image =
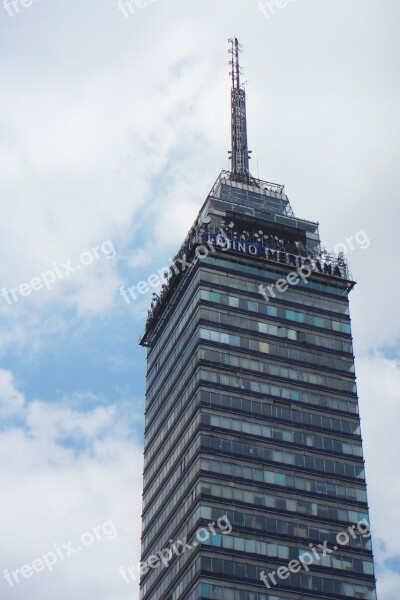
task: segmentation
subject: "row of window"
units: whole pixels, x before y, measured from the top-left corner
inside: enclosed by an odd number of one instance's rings
[[[265,542],[258,540],[245,538],[234,535],[225,536],[217,533],[215,534],[210,534],[208,540],[204,541],[204,545],[208,545],[213,547],[222,548],[236,552],[242,552],[264,557],[268,559],[298,560],[305,552],[309,552],[310,548],[301,550],[281,544],[277,544]],[[313,564],[331,569],[372,576],[374,574],[372,561],[362,560],[357,558],[341,557],[337,555],[332,556],[330,555],[323,557],[319,561],[315,559]]]
[[[186,340],[185,338],[180,340],[174,349],[174,352],[168,357],[161,370],[156,374],[154,371],[151,383],[148,379],[146,393],[147,405],[151,404],[151,400],[160,388],[165,386],[164,379],[168,379],[168,384],[173,384],[176,377],[187,359],[193,354],[194,348],[197,344],[197,336],[191,336]],[[180,358],[179,362],[176,361],[178,355]],[[190,329],[185,333],[189,335]],[[173,368],[171,366],[176,363]]]
[[[287,309],[282,309],[278,310],[274,305],[267,308],[267,314],[270,316],[279,317],[299,323],[330,330],[341,333],[351,334],[350,323],[344,322],[333,320],[327,317],[316,316],[301,312]],[[249,302],[238,297],[223,294],[219,292],[201,290],[200,298],[214,303],[232,308],[241,308],[247,311]]]
[[[186,409],[183,415],[180,415],[179,421],[176,416],[180,410],[181,407],[179,406],[179,411],[177,406],[172,409],[161,430],[157,434],[156,438],[148,448],[146,447],[144,459],[144,466],[145,470],[149,462],[153,462],[153,458],[156,454],[158,455],[160,448],[162,454],[165,455],[164,446],[167,444],[163,442],[168,434],[168,447],[170,448],[177,439],[177,438],[181,436],[189,419],[192,419],[194,413],[199,403],[199,398],[197,394],[190,404]]]
[[[157,346],[162,349],[171,332],[173,332],[174,337],[178,336],[181,329],[192,314],[193,309],[198,301],[198,296],[197,294],[188,307],[183,310],[181,315],[175,314],[163,331],[162,338],[158,340]],[[289,299],[298,303],[304,300],[304,304],[329,310],[336,310],[346,315],[348,311],[347,304],[339,304],[316,297],[297,294],[288,291],[284,294],[285,299]],[[259,293],[258,284],[253,283],[238,279],[235,280],[231,277],[214,273],[209,273],[202,270],[201,276],[203,280],[209,278],[214,279],[214,283],[227,283],[238,289],[246,288],[245,291],[249,291],[246,286],[251,286],[253,292]],[[253,305],[249,310],[255,310],[264,314],[272,314],[274,312],[272,307],[265,308],[265,302],[257,302],[257,307]],[[184,304],[187,297],[192,293],[194,286],[198,284],[199,280],[199,274],[197,274],[195,279],[191,282],[190,287],[186,290],[183,299]],[[149,369],[151,369],[156,356],[156,348],[150,350],[149,357]]]
[[[290,288],[284,292],[279,292],[276,288],[274,291],[277,299],[286,302],[299,304],[313,308],[320,309],[345,315],[349,315],[349,308],[347,300],[340,302],[333,299],[329,299],[322,298],[314,294],[304,294],[302,289],[296,286],[296,291],[291,291]],[[234,276],[230,274],[225,274],[208,271],[202,268],[201,271],[201,280],[212,284],[228,286],[234,289],[255,294],[260,295],[259,282],[251,281]],[[265,300],[259,300],[259,305],[258,312],[265,313],[265,309],[270,304],[266,304]]]
[[[331,397],[320,394],[309,392],[249,379],[201,369],[200,376],[202,380],[216,384],[228,385],[236,389],[240,389],[294,401],[298,401],[334,410],[338,410],[358,414],[358,408],[356,402]],[[150,408],[146,418],[147,423],[151,423],[153,414],[155,418],[146,432],[147,439],[150,439],[154,431],[170,412],[173,405],[174,407],[174,413],[178,413],[184,400],[188,398],[198,381],[198,375],[188,380],[180,380],[172,393],[167,395],[165,387],[161,389],[158,397]],[[188,386],[180,397],[178,406],[174,406],[174,402],[179,393],[187,383]],[[167,398],[167,402],[163,402],[164,398]],[[254,411],[257,412],[257,406]],[[266,407],[269,405],[262,405]]]
[[[154,543],[154,540],[159,540],[156,545],[158,550],[165,547],[165,540],[174,539],[178,539],[177,529],[183,520],[189,529],[193,526],[192,519],[200,519],[197,509],[193,514],[189,521],[187,521],[187,515],[189,515],[197,499],[200,495],[200,488],[198,484],[194,485],[191,482],[190,486],[181,493],[182,486],[179,487],[171,502],[165,503],[164,501],[163,507],[158,510],[157,517],[148,529],[143,537],[142,545],[146,542],[146,552],[149,554],[155,554],[148,551],[149,545]],[[179,494],[180,502],[176,501]]]
[[[221,547],[238,552],[246,552],[270,558],[274,558],[287,561],[299,559],[303,551],[280,544],[274,544],[241,538],[237,536],[217,534],[209,537],[208,541],[212,547]],[[298,574],[292,574],[285,582],[287,586],[343,595],[357,594],[356,597],[374,599],[374,587],[362,584],[353,584],[317,576]],[[227,578],[246,579],[260,582],[260,575],[264,568],[249,563],[245,564],[222,559],[207,557],[200,557],[202,573]],[[372,562],[355,559],[342,558],[337,556],[332,557],[328,556],[317,564],[331,568],[347,571],[358,572],[368,575],[373,575],[373,569]],[[184,566],[188,559],[185,552],[164,574],[157,589],[152,591],[152,599],[161,598],[178,573],[182,571]],[[156,575],[155,571],[142,585],[142,598],[153,584]],[[183,585],[178,585],[175,590],[178,595],[172,594],[170,598],[179,598],[179,594],[183,593],[184,589]],[[198,571],[198,568],[194,564],[190,572],[193,578]],[[185,581],[188,585],[189,581],[185,576]]]
[[[216,257],[210,256],[201,259],[203,263],[215,266],[217,264],[220,269],[226,269],[242,273],[254,275],[261,280],[256,282],[257,290],[260,283],[265,284],[265,281],[272,280],[274,283],[285,275],[280,271],[276,271],[268,269],[259,268],[253,265],[235,262],[222,259],[221,256]],[[342,284],[341,287],[324,283],[308,280],[306,284],[302,280],[295,286],[301,288],[306,288],[309,290],[314,290],[331,294],[343,297],[345,290]]]
[[[314,593],[323,592],[327,594],[333,594],[369,600],[376,600],[375,590],[373,585],[348,583],[344,581],[307,574],[300,573],[298,574],[291,574],[289,578],[285,580],[284,585],[288,587],[293,587],[313,591]],[[201,557],[201,568],[204,573],[208,575],[226,578],[245,579],[252,581],[260,581],[260,576],[262,571],[268,571],[265,567],[261,567],[248,563],[240,563],[221,559],[206,557]]]
[[[307,524],[303,522],[294,522],[268,517],[229,510],[223,510],[236,533],[237,528],[244,528],[262,532],[261,536],[268,539],[276,537],[287,536],[298,538],[304,538],[310,542],[322,541],[323,543],[326,539],[332,548],[337,543],[336,536],[341,530],[334,531]],[[351,552],[353,547],[365,549],[370,538],[365,538],[358,534],[354,539],[350,539],[347,545],[343,544],[343,550]],[[203,519],[216,520],[221,516],[221,508],[201,506],[201,516]],[[255,552],[255,550],[249,550],[245,549],[246,552]],[[291,548],[291,550],[296,550],[296,548]]]
[[[369,520],[368,513],[339,508],[333,506],[268,494],[264,494],[259,490],[254,492],[240,488],[211,483],[200,482],[195,487],[190,495],[175,514],[171,521],[168,514],[176,508],[176,502],[166,508],[142,539],[146,547],[146,556],[153,554],[158,548],[166,546],[165,541],[172,537],[176,540],[179,536],[177,529],[182,520],[189,512],[200,493],[215,498],[218,502],[222,499],[254,505],[253,506],[293,512],[295,517],[300,513],[334,521],[340,521],[352,524]],[[328,540],[333,546],[336,542],[336,532],[325,529],[273,519],[266,517],[231,511],[224,511],[232,525],[267,531],[269,535],[276,534],[290,535],[296,537],[303,537],[309,540]],[[212,520],[220,516],[221,509],[203,506],[197,508],[190,517],[189,521],[185,520],[185,530],[189,531],[193,528],[200,518]],[[359,537],[351,541],[351,545],[361,546],[366,549],[371,549],[371,539]],[[160,531],[160,523],[167,523],[168,527]]]
[[[174,415],[178,415],[188,400],[200,380],[200,370],[198,370],[186,380],[186,386],[178,386],[179,389],[174,388],[168,396],[164,395],[163,390],[161,390],[159,396],[156,398],[146,414],[145,423],[145,440],[146,450],[149,442],[156,432],[161,423],[167,424],[168,422],[172,423],[169,418],[175,419]]]
[[[183,423],[180,423],[181,426],[175,430],[175,435],[168,438],[167,442],[161,445],[160,451],[155,458],[144,471],[143,482],[144,489],[151,480],[155,472],[158,471],[158,478],[171,467],[182,453],[183,449],[191,438],[198,427],[200,423],[200,415],[197,415],[191,422],[189,426],[186,430],[182,427]],[[176,440],[179,436],[179,442],[171,453],[171,450]]]
[[[161,529],[166,523],[157,519],[158,526],[157,530],[154,530],[154,535],[150,536],[148,532],[143,537],[143,542],[145,545],[145,561],[150,556],[157,553],[160,548],[171,548],[171,540],[182,540],[185,535],[187,536],[192,530],[199,528],[201,520],[201,514],[206,508],[199,506],[193,512],[193,500],[190,505],[190,499],[195,498],[191,495],[182,505],[179,511],[175,514],[173,519],[168,521],[168,526]],[[218,513],[218,519],[222,514],[221,509]],[[174,501],[174,509],[176,505]]]
[[[166,507],[165,502],[166,498],[170,492],[170,489],[163,488],[155,498],[153,503],[143,510],[142,521],[142,530],[144,531],[156,513],[158,513],[161,507]],[[172,507],[171,508],[175,507],[178,502],[187,491],[193,480],[197,475],[200,467],[199,460],[196,460],[195,462],[178,486],[174,491],[173,502],[168,504]]]
[[[212,393],[203,389],[201,393],[201,401],[209,405],[229,408],[241,412],[246,412],[273,418],[279,418],[294,421],[299,424],[330,429],[348,434],[360,434],[359,424],[327,416],[302,412],[268,404]],[[266,437],[316,447],[322,450],[339,452],[362,457],[362,449],[360,445],[347,444],[328,438],[289,431],[258,424],[252,424],[234,419],[235,423],[231,423],[232,419],[224,417],[210,417],[203,414],[203,422],[212,426]],[[186,411],[179,421],[179,427],[175,427],[171,433],[171,428],[181,409],[180,405],[174,408],[163,428],[158,435],[157,444],[153,443],[149,451],[145,453],[145,464],[144,487],[150,480],[153,474],[168,454],[176,439],[182,436],[187,420],[192,418],[192,411]],[[185,434],[185,440],[189,439],[198,424],[197,418]],[[164,444],[164,439],[168,432],[168,443]],[[146,467],[151,460],[151,468],[146,471]],[[154,455],[160,450],[157,458],[153,460]],[[193,400],[195,406],[198,400]]]
[[[256,585],[262,585],[260,575],[267,570],[262,566],[258,566],[248,563],[243,563],[207,557],[198,557],[174,586],[171,592],[167,594],[167,590],[179,572],[183,572],[183,564],[188,553],[184,553],[175,565],[168,570],[158,586],[151,593],[151,600],[186,600],[187,596],[187,590],[200,571],[205,575],[230,579],[238,579],[252,581]],[[300,573],[302,574],[291,574],[290,579],[284,582],[289,587],[323,593],[329,595],[343,596],[362,600],[376,600],[376,592],[373,584],[353,583],[326,577]],[[255,592],[230,588],[212,583],[201,583],[189,597],[188,600],[198,600],[200,591],[201,597],[212,600],[281,600],[282,596],[272,592]],[[150,587],[145,583],[141,588],[140,600],[150,600],[150,596],[146,597]],[[294,599],[285,595],[285,600],[294,600]]]
[[[316,592],[320,591],[329,594],[333,594],[368,600],[376,600],[375,588],[371,585],[347,583],[347,582],[340,580],[300,573],[298,574],[291,574],[289,579],[284,582],[286,586],[299,588]],[[201,571],[208,575],[232,579],[245,579],[256,582],[261,582],[260,576],[262,572],[269,571],[264,567],[259,567],[249,563],[243,563],[208,557],[201,557]]]
[[[168,348],[166,347],[164,352],[160,356],[151,369],[149,367],[147,374],[147,389],[149,389],[157,376],[160,380],[164,376],[166,365],[172,365],[176,360],[178,356],[182,353],[182,349],[187,347],[187,343],[193,336],[193,332],[197,326],[197,316],[195,315],[191,322],[187,324],[187,326],[178,341],[175,336],[171,336],[167,346],[172,345]]]
[[[339,484],[329,481],[321,481],[307,477],[290,475],[281,471],[274,471],[261,468],[241,465],[214,459],[201,458],[201,469],[210,473],[239,479],[257,483],[258,484],[273,485],[285,488],[290,488],[314,494],[341,498],[347,501],[353,501],[367,503],[367,497],[365,489],[361,489],[348,485]]]
[[[254,444],[250,444],[232,440],[201,435],[201,449],[205,451],[211,451],[214,453],[230,454],[248,459],[272,462],[294,467],[297,469],[305,469],[319,472],[325,474],[333,474],[340,477],[346,477],[359,479],[363,480],[365,478],[364,469],[356,465],[295,453],[282,451]]]
[[[317,459],[258,447],[227,440],[218,440],[214,438],[207,438],[203,438],[203,443],[206,448],[215,446],[214,451],[230,451],[253,458],[258,456],[266,460],[273,460],[277,462],[291,465],[295,464],[301,468],[318,468],[325,472],[331,472],[341,475],[363,477],[363,470],[350,465]],[[250,468],[242,465],[232,465],[215,461],[207,461],[209,469],[217,464],[217,472],[223,472],[227,471],[236,477],[244,478],[260,482],[303,489],[307,491],[332,495],[342,495],[362,502],[366,502],[365,492],[346,487],[294,477],[285,474]],[[185,466],[197,449],[196,443],[191,450],[171,476],[150,511],[145,511],[144,528],[150,520],[184,470]],[[167,468],[163,469],[145,496],[145,506],[150,495],[154,494],[156,487],[159,487],[163,478],[170,468],[169,462]]]
[[[230,396],[206,390],[201,390],[200,397],[202,404],[220,409],[225,409],[234,412],[251,414],[258,418],[262,417],[275,420],[290,421],[305,427],[320,428],[336,431],[348,435],[360,436],[360,425],[358,421],[354,422],[317,413],[305,412],[301,410],[277,405],[264,403],[234,396]]]
[[[278,349],[275,353],[284,358],[302,360],[300,354],[305,356],[303,362],[315,363],[339,370],[354,370],[352,361],[344,361],[330,357],[307,353],[298,350],[275,346],[270,351],[267,343],[234,336],[230,336],[233,345],[237,345],[246,349],[253,349],[257,351],[274,353],[274,348]],[[148,370],[147,381],[147,389],[149,390],[156,376],[161,380],[166,372],[181,353],[181,348],[185,346],[187,341],[192,335],[191,331],[194,327],[194,322],[180,339],[178,344],[176,344],[176,334],[172,335],[167,344],[163,353]],[[270,333],[268,334],[291,339],[297,339],[297,332],[283,327],[252,321],[250,324],[256,327],[259,333]],[[228,334],[221,333],[222,343],[229,343],[227,336]],[[182,324],[179,325],[179,334],[182,330]]]
[[[200,482],[193,488],[191,493],[171,521],[169,517],[170,513],[176,509],[180,492],[174,495],[174,502],[167,505],[157,516],[157,520],[146,533],[143,539],[146,543],[148,555],[153,553],[149,548],[149,541],[152,540],[152,545],[160,546],[161,540],[157,542],[161,536],[166,539],[172,537],[180,522],[194,504],[200,493],[214,498],[218,501],[222,499],[249,504],[257,507],[268,508],[313,516],[332,521],[341,521],[347,523],[356,523],[362,520],[369,520],[368,513],[312,502],[269,494],[264,494],[261,490],[253,491],[240,488],[236,486],[232,487],[213,483]],[[197,509],[185,525],[187,530],[191,529],[200,517],[199,509]],[[310,532],[304,534],[305,537],[315,539],[329,539],[329,532],[324,530],[322,537],[314,535]],[[255,526],[246,520],[246,514],[243,521],[237,523],[249,527]],[[366,538],[363,545],[367,548],[371,547],[370,539]],[[168,530],[160,530],[161,525],[168,522]],[[271,533],[276,530],[271,525],[267,525],[267,529]],[[215,518],[203,512],[201,516],[205,518]],[[235,517],[232,517],[231,523],[236,522]],[[279,532],[284,534],[280,526]],[[299,535],[294,533],[288,532],[292,535]]]
[[[299,323],[303,323],[315,326],[320,328],[331,329],[336,332],[348,334],[351,334],[350,324],[321,317],[317,316],[313,316],[297,311],[286,309],[284,313],[284,317],[289,320]]]
[[[200,318],[206,320],[232,328],[238,328],[250,331],[253,331],[285,339],[315,346],[319,346],[324,349],[335,351],[342,353],[352,353],[352,344],[337,336],[332,338],[328,335],[316,334],[308,329],[296,330],[289,327],[281,326],[271,321],[259,321],[249,317],[240,316],[239,313],[225,312],[208,307],[203,309],[200,305]]]
[[[219,316],[217,321],[224,325],[231,327],[238,327],[252,331],[254,331],[276,337],[293,341],[298,341],[298,331],[284,326],[279,326],[273,323],[268,323],[264,321],[258,321],[237,315],[214,311],[210,309],[201,309],[201,316],[207,319]],[[210,292],[205,292],[201,289],[201,294],[213,294]]]
[[[256,507],[260,507],[303,514],[313,516],[332,521],[341,521],[351,523],[357,523],[362,520],[369,520],[368,513],[338,507],[304,500],[290,498],[271,494],[264,494],[261,490],[253,491],[234,486],[225,485],[207,482],[202,482],[199,484],[201,493],[216,500],[224,499],[235,502],[250,504]]]
[[[185,596],[185,590],[189,588],[196,576],[200,570],[200,558],[194,561],[185,574],[176,583],[175,581],[184,570],[191,554],[190,550],[181,554],[176,560],[159,574],[153,569],[149,576],[141,585],[140,596],[141,600],[176,600]],[[147,595],[154,584],[154,579],[156,573],[158,575],[157,580],[158,585]],[[173,589],[168,595],[167,590],[174,581]]]
[[[189,300],[199,282],[199,274],[197,273],[189,284],[185,289],[179,303],[176,308],[176,312],[168,319],[162,332],[154,347],[150,348],[148,356],[148,374],[157,362],[159,357],[163,360],[164,355],[170,351],[179,335],[193,315],[194,309],[199,301],[199,290],[190,301]]]
[[[228,366],[233,370],[250,371],[268,376],[272,378],[278,377],[308,384],[351,393],[356,393],[356,385],[354,381],[338,377],[333,377],[319,373],[315,373],[299,368],[291,368],[281,365],[254,359],[238,355],[201,348],[199,352],[199,357],[204,360],[220,365]]]
[[[358,415],[358,406],[356,401],[347,400],[309,391],[299,390],[269,383],[235,376],[217,373],[206,369],[202,369],[186,382],[187,386],[182,392],[182,382],[169,394],[165,395],[165,389],[161,390],[159,396],[150,408],[146,416],[146,442],[152,438],[160,424],[164,422],[163,436],[180,412],[200,379],[215,384],[222,384],[251,393],[259,393],[281,399],[308,404],[333,411],[340,411]],[[209,402],[211,398],[214,405],[269,416],[279,416],[278,411],[284,411],[289,410],[257,402],[244,399],[232,398],[222,395],[215,394],[211,397],[209,391],[202,392],[204,401]],[[322,427],[335,429],[350,432],[349,428],[350,424],[345,421],[336,419],[329,420],[325,415],[322,419]],[[302,422],[321,427],[321,421],[317,422],[319,415],[312,415],[312,421],[307,413],[303,413]],[[359,425],[355,425],[354,433],[359,434]],[[282,412],[282,418],[287,418],[286,413]]]
[[[157,371],[162,360],[174,346],[177,338],[189,320],[193,315],[193,311],[199,300],[199,292],[198,292],[187,307],[179,315],[175,315],[170,324],[166,326],[157,345],[160,349],[157,355],[153,354],[154,350],[149,354],[148,373],[149,377],[153,375],[153,366]],[[264,323],[263,333],[269,332],[269,334],[296,340],[298,332],[282,327],[278,327],[275,325],[269,325],[266,330]],[[351,351],[351,344],[337,340],[326,338],[326,342],[329,347],[333,345],[342,347],[345,346],[345,351]],[[249,304],[248,308],[254,310],[258,308],[258,303],[240,299],[240,303],[245,302]],[[239,298],[226,296],[227,302],[235,306],[239,302]],[[269,306],[267,313],[273,316],[277,316],[277,311],[276,307]],[[210,292],[205,290],[200,290],[200,296],[209,299]],[[235,319],[235,315],[226,315],[232,325]],[[196,282],[194,281],[190,287],[190,294]],[[287,318],[290,318],[292,311],[289,311]],[[319,326],[323,326],[321,321],[318,321]],[[306,334],[315,337],[313,334]],[[185,293],[185,297],[189,294]],[[168,339],[167,343],[164,342]],[[319,319],[319,317],[314,318]]]
[[[181,476],[187,466],[199,448],[199,437],[197,437],[186,453],[182,455],[179,451],[179,447],[175,449],[172,456],[165,463],[151,483],[144,491],[143,496],[143,510],[153,501],[154,496],[167,495],[171,490]],[[180,463],[174,464],[179,457],[181,457]]]
[[[146,422],[149,423],[152,419],[154,415],[159,409],[164,402],[165,398],[169,398],[172,388],[177,395],[191,382],[190,371],[194,368],[198,360],[197,356],[193,356],[193,353],[189,352],[189,347],[187,346],[184,351],[186,358],[190,358],[188,363],[183,367],[183,362],[181,361],[176,365],[171,373],[167,373],[166,384],[162,385],[161,381],[157,380],[157,385],[153,385],[151,389],[146,394],[146,400],[147,404],[146,413]],[[191,350],[198,341],[194,339],[189,345]],[[180,377],[176,377],[177,373],[180,369],[181,371]]]
[[[200,598],[207,600],[298,600],[298,595],[297,598],[282,595],[278,596],[269,593],[257,592],[242,589],[230,588],[216,584],[206,583],[201,583],[189,596],[187,600],[197,600]]]
[[[240,357],[223,353],[219,353],[208,350],[201,350],[200,357],[216,362],[228,365],[235,368],[245,369],[263,373],[275,377],[282,377],[301,381],[315,385],[319,385],[341,390],[355,393],[356,389],[355,382],[319,374],[312,373],[298,369],[289,369],[286,367],[249,359],[245,357]],[[192,354],[195,339],[186,347],[179,365],[176,365],[172,373],[167,373],[170,365],[169,360],[165,365],[162,372],[168,376],[170,387],[175,386],[174,375],[182,362]],[[149,404],[160,388],[161,390],[156,407],[159,405],[164,394],[165,387],[162,386],[162,378],[160,374],[157,388],[150,390],[147,395],[147,400]],[[181,379],[175,384],[181,387],[187,382]]]
[[[223,385],[231,387],[236,391],[241,390],[254,393],[261,393],[266,395],[293,401],[299,401],[326,408],[358,414],[357,402],[353,401],[344,400],[312,392],[295,389],[246,378],[213,371],[203,368],[199,370],[201,380],[216,385]]]
[[[280,428],[228,417],[202,413],[201,418],[202,424],[232,432],[238,432],[250,436],[254,436],[271,440],[286,442],[290,444],[303,445],[315,450],[324,451],[328,453],[332,452],[350,455],[351,456],[362,457],[362,449],[361,444],[349,443],[330,438]]]
[[[354,373],[354,364],[352,359],[339,359],[331,355],[313,353],[292,347],[288,347],[274,343],[252,339],[242,336],[230,334],[203,327],[199,330],[201,339],[222,344],[230,345],[244,350],[248,350],[272,355],[287,360],[307,363],[314,368],[319,367],[339,371]]]

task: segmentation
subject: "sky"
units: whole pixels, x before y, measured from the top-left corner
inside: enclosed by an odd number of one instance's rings
[[[0,597],[5,600],[70,600],[138,600],[138,581],[125,582],[118,569],[138,564],[140,553],[142,467],[146,350],[139,346],[152,291],[127,300],[119,293],[163,269],[178,249],[221,169],[227,167],[230,141],[228,39],[236,34],[243,44],[252,173],[264,179],[285,184],[295,215],[319,222],[324,247],[344,249],[357,284],[351,295],[351,310],[379,600],[396,600],[400,583],[400,481],[399,468],[400,374],[398,300],[400,288],[395,264],[399,234],[399,111],[400,5],[393,0],[271,0],[260,5],[258,0],[135,0],[129,6],[125,0],[16,0],[0,4],[0,247],[0,457],[2,481],[0,539]],[[5,575],[46,556],[45,568],[8,581]]]

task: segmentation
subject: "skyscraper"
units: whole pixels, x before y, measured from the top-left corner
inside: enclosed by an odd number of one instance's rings
[[[322,251],[317,223],[295,217],[283,186],[254,178],[249,169],[245,92],[240,83],[239,43],[231,39],[232,113],[231,170],[221,172],[171,266],[160,294],[153,299],[141,344],[148,347],[142,547],[142,560],[148,562],[141,579],[141,600],[280,600],[376,598],[351,333],[348,296],[354,285],[345,258]],[[199,539],[195,532],[225,515],[233,529],[227,536],[217,529]],[[178,553],[175,540],[187,541]],[[164,561],[150,558],[158,555],[170,557]]]

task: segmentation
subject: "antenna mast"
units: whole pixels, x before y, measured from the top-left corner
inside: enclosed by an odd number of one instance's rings
[[[231,167],[231,179],[239,182],[249,183],[251,177],[249,169],[249,160],[251,151],[248,150],[247,139],[246,97],[245,91],[240,82],[241,70],[239,62],[239,56],[241,49],[238,39],[236,37],[228,41],[232,45],[228,52],[232,55],[232,59],[228,62],[231,66],[232,87],[231,94],[231,149],[230,153]]]

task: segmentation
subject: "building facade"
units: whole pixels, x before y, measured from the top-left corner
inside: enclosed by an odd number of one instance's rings
[[[155,294],[141,343],[148,348],[142,543],[142,555],[141,600],[235,600],[376,599],[375,584],[351,332],[348,296],[354,284],[344,258],[322,251],[317,223],[295,218],[283,186],[252,178],[248,165],[245,96],[239,80],[239,47],[236,39],[232,41],[232,170],[220,173],[193,226],[172,263],[159,296]],[[217,523],[231,526],[222,530]]]

